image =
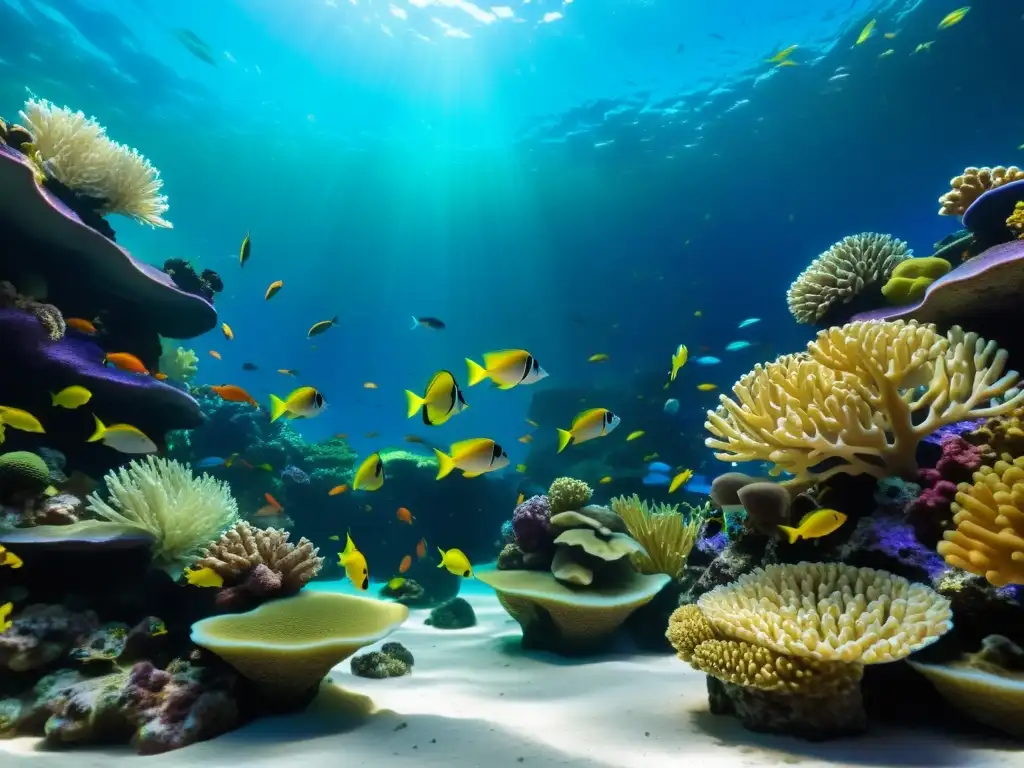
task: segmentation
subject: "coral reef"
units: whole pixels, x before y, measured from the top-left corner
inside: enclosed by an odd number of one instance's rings
[[[425,624],[441,629],[461,629],[476,626],[476,616],[471,604],[461,597],[457,597],[431,610],[429,617],[425,620]]]
[[[0,454],[0,502],[9,504],[27,498],[36,496],[44,491],[49,484],[50,471],[44,460],[37,454],[26,451],[16,451]],[[0,422],[0,438],[3,434],[3,426]]]
[[[98,619],[93,611],[76,612],[59,605],[32,604],[17,610],[12,619],[12,626],[6,632],[0,633],[0,667],[16,672],[22,672],[47,666],[62,657],[98,627]]]
[[[1007,167],[997,166],[993,168],[985,167],[967,167],[962,174],[953,178],[950,182],[951,190],[939,198],[939,214],[947,216],[962,216],[966,211],[984,192],[1008,183],[1024,179],[1024,171],[1014,166]]]
[[[982,447],[984,454],[998,456],[1005,454],[1016,456],[1024,455],[1024,407],[1018,407],[1007,413],[985,420],[963,434],[963,438],[971,444]]]
[[[929,285],[950,271],[951,267],[950,263],[944,259],[933,257],[923,257],[904,260],[894,268],[889,279],[881,289],[882,294],[891,304],[902,305],[921,299]]]
[[[403,676],[412,672],[414,661],[412,654],[400,643],[390,642],[384,644],[380,651],[374,651],[352,657],[350,665],[353,674],[360,677],[378,679]]]
[[[516,506],[512,516],[511,525],[514,535],[515,543],[522,552],[541,552],[550,549],[553,539],[550,529],[549,521],[551,514],[551,508],[548,497],[543,495],[534,495]]]

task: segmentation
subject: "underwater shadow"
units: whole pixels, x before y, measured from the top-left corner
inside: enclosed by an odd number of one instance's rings
[[[563,655],[542,649],[525,648],[522,644],[522,635],[518,633],[500,636],[492,640],[489,647],[508,659],[529,660],[559,667],[577,667],[602,664],[612,661],[630,661],[638,657],[665,655],[638,651],[627,643],[616,643],[593,653],[582,653],[578,655]]]
[[[333,736],[350,732],[362,727],[375,717],[384,714],[388,710],[378,710],[372,699],[368,696],[345,689],[335,683],[321,683],[320,691],[306,709],[295,713],[260,718],[220,738],[229,739],[235,736],[244,738],[248,744],[269,741],[277,744]]]

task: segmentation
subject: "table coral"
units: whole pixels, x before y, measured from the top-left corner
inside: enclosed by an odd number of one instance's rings
[[[1024,179],[1024,171],[1014,166],[1007,167],[997,166],[992,168],[986,167],[968,167],[961,174],[950,181],[951,190],[939,198],[940,207],[939,214],[949,216],[962,216],[969,206],[986,191],[1014,181]]]
[[[1024,393],[1013,390],[1019,378],[1016,371],[1005,371],[1008,353],[955,325],[944,337],[933,326],[901,321],[861,321],[821,331],[803,354],[785,355],[772,362],[758,365],[733,386],[733,398],[722,393],[717,410],[708,412],[705,427],[713,436],[705,441],[721,461],[768,461],[774,465],[770,473],[790,472],[795,483],[820,482],[836,474],[915,477],[917,471],[916,448],[920,440],[941,426],[966,419],[993,416],[1010,411],[1024,401]],[[1007,399],[998,404],[994,399],[1006,395]]]

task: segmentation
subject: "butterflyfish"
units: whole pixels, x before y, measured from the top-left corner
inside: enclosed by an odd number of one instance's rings
[[[441,370],[434,374],[427,386],[422,397],[409,390],[405,391],[407,403],[407,418],[412,418],[419,410],[423,423],[428,426],[438,426],[447,422],[452,416],[462,412],[468,406],[463,394],[452,373],[446,370]]]
[[[353,490],[377,491],[383,486],[385,479],[384,465],[379,453],[373,453],[364,460],[356,472],[352,484]]]
[[[105,445],[125,454],[147,454],[156,452],[159,448],[151,439],[140,430],[133,426],[125,424],[115,424],[108,427],[94,414],[95,429],[92,435],[88,438],[87,442],[101,442]]]
[[[272,422],[287,414],[291,418],[301,417],[311,418],[319,414],[326,406],[326,401],[322,394],[313,387],[305,386],[292,391],[284,400],[274,395],[270,395],[270,414]]]
[[[615,429],[620,423],[620,418],[612,412],[604,408],[595,408],[584,411],[577,415],[571,426],[568,430],[558,429],[558,453],[562,452],[570,443],[577,444],[607,435]]]
[[[449,455],[436,448],[434,450],[439,462],[439,469],[436,479],[440,480],[457,468],[462,470],[464,477],[471,478],[506,467],[509,463],[509,458],[501,445],[488,438],[474,438],[452,444]]]
[[[535,383],[548,375],[533,355],[524,350],[503,350],[483,354],[484,365],[481,365],[468,358],[466,360],[470,386],[475,386],[488,378],[500,389],[509,389],[519,385],[526,385]]]
[[[444,568],[454,575],[466,578],[471,578],[473,574],[471,565],[467,557],[461,550],[453,548],[446,552],[438,547],[441,558],[438,568]]]
[[[369,585],[367,561],[364,556],[356,547],[350,535],[347,533],[345,550],[338,555],[338,564],[344,568],[347,577],[356,588],[363,591],[367,590]]]

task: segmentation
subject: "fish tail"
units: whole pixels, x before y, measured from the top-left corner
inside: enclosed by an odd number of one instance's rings
[[[436,479],[439,480],[445,477],[455,469],[455,462],[453,458],[440,450],[435,448],[434,451],[439,462],[439,470]]]
[[[425,405],[426,401],[415,393],[411,391],[407,390],[405,392],[407,400],[407,418],[412,418],[421,407]]]
[[[418,320],[415,316],[412,316],[412,324],[410,328],[410,330],[415,330],[420,324]]]
[[[794,543],[800,538],[800,532],[798,528],[780,525],[779,528],[787,537],[789,545]]]
[[[488,378],[488,371],[482,366],[467,357],[466,361],[468,372],[468,380],[469,386],[474,386]]]
[[[442,549],[438,547],[438,552],[440,553],[441,557],[441,562],[439,563],[437,567],[439,568],[443,568],[444,566],[444,559],[445,553]]]
[[[100,419],[94,414],[95,429],[91,437],[88,438],[87,442],[96,442],[102,439],[106,431],[106,427]]]
[[[57,395],[54,393],[50,392],[49,394],[51,398],[51,406],[56,407],[57,405]]]
[[[339,315],[335,315],[331,320],[331,325],[336,326],[338,325],[340,320],[340,316]]]
[[[271,393],[270,398],[270,410],[271,422],[275,421],[287,412],[287,403]]]
[[[572,440],[572,433],[566,430],[561,429],[557,429],[558,437],[558,453],[560,453],[569,445]]]

